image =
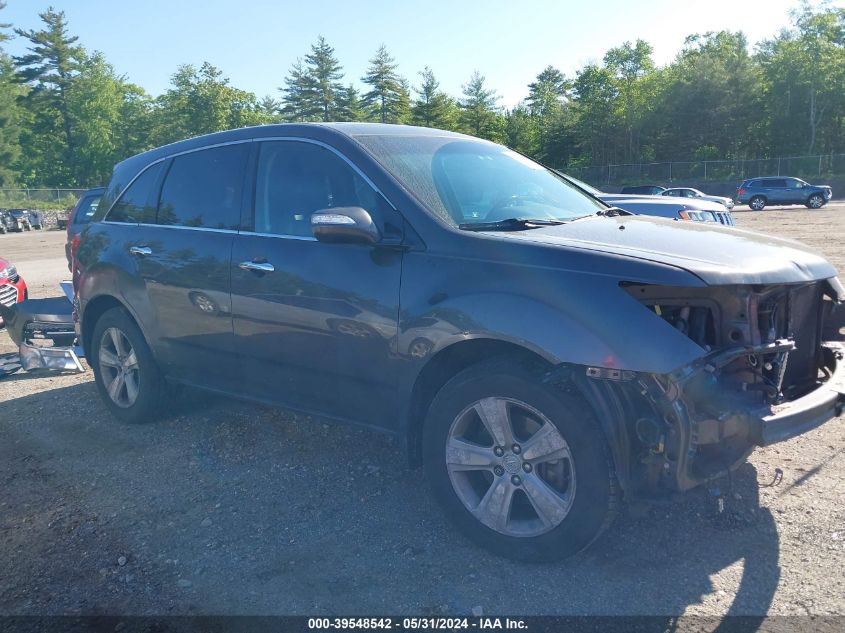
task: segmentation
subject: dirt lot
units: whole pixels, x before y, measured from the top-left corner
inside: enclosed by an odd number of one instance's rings
[[[788,443],[758,451],[722,490],[728,492],[727,507],[720,515],[712,492],[698,490],[677,503],[627,510],[605,536],[588,551],[565,563],[540,566],[502,560],[475,548],[456,533],[429,496],[421,472],[407,469],[400,447],[382,435],[192,392],[161,421],[141,426],[119,424],[106,415],[88,372],[80,375],[15,375],[0,382],[0,614],[300,614],[321,613],[468,614],[478,606],[487,614],[845,614],[845,477],[845,425],[836,421]],[[803,240],[824,253],[845,270],[845,204],[814,211],[803,209],[735,213],[739,226]],[[0,236],[0,254],[16,262],[34,297],[55,296],[58,281],[67,275],[60,232]],[[13,350],[7,335],[0,332],[0,353]],[[777,468],[783,469],[783,482],[770,488]]]

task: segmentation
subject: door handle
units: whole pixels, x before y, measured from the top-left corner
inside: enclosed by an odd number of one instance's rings
[[[133,246],[129,248],[129,253],[134,255],[143,256],[148,256],[152,254],[152,249],[148,247],[144,246]]]
[[[274,272],[275,268],[272,264],[268,262],[254,261],[247,261],[239,263],[239,268],[244,270],[248,270],[260,272]]]

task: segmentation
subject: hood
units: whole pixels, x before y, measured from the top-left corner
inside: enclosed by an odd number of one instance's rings
[[[646,216],[621,216],[617,217],[591,217],[561,225],[495,235],[552,246],[581,249],[646,260],[686,270],[711,285],[770,283],[798,283],[835,277],[837,270],[818,253],[800,243],[736,228],[726,228],[714,223],[686,222]]]

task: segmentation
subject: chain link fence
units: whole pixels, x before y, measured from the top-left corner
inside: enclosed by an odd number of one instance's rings
[[[845,176],[845,153],[824,155],[741,160],[713,160],[649,163],[563,168],[565,172],[581,180],[596,185],[619,185],[653,183],[716,182],[739,182],[747,178],[766,176],[789,176],[807,179],[815,179],[837,176]]]
[[[74,206],[86,189],[54,188],[20,188],[16,189],[6,188],[0,188],[0,208],[8,208],[21,207],[41,209],[63,209]]]

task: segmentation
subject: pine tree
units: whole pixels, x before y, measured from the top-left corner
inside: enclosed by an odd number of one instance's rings
[[[76,45],[78,37],[69,35],[64,12],[56,12],[52,8],[39,15],[46,27],[41,31],[15,29],[16,34],[30,41],[29,54],[14,58],[19,77],[32,88],[24,99],[25,108],[35,115],[31,132],[32,143],[25,153],[25,157],[33,170],[44,180],[68,183],[72,181],[75,147],[72,122],[69,109],[68,96],[72,82],[79,71],[84,55],[82,47]]]
[[[311,48],[311,52],[305,56],[306,70],[309,80],[308,107],[308,116],[327,122],[336,119],[337,102],[338,96],[344,90],[341,81],[343,77],[342,67],[334,54],[334,50],[321,35]]]
[[[444,92],[440,90],[440,84],[430,67],[426,67],[419,73],[422,78],[422,84],[414,90],[419,94],[411,109],[413,123],[422,126],[449,130],[457,128],[457,106],[454,100]]]
[[[258,101],[257,106],[257,113],[264,119],[262,123],[269,123],[276,122],[279,117],[281,109],[281,104],[270,96],[267,95]]]
[[[474,71],[468,83],[462,86],[463,98],[459,101],[461,126],[470,134],[491,140],[496,140],[500,137],[502,124],[498,102],[499,98],[495,90],[486,88],[485,79],[478,71]]]
[[[20,142],[22,113],[17,101],[22,88],[17,83],[13,64],[11,59],[0,47],[0,186],[7,187],[15,183],[18,177],[18,173],[14,166],[20,155]],[[4,31],[12,25],[0,23],[0,44],[9,38]],[[4,9],[6,4],[0,0],[0,10]]]
[[[363,105],[371,110],[375,119],[383,123],[404,123],[409,113],[409,92],[406,80],[396,72],[398,66],[388,52],[385,46],[381,45],[375,56],[370,62],[370,66],[362,81],[372,88],[362,96]]]
[[[341,121],[353,122],[366,120],[366,112],[361,102],[358,92],[352,84],[338,91],[336,103],[336,120]]]
[[[293,122],[301,122],[313,120],[313,112],[312,97],[315,91],[314,81],[303,63],[302,59],[298,58],[290,70],[285,80],[285,86],[278,89],[283,93],[282,102],[282,112],[287,120]]]
[[[548,66],[538,74],[534,82],[529,85],[529,94],[526,100],[531,116],[536,120],[537,142],[536,153],[540,159],[546,161],[551,157],[550,141],[554,134],[554,128],[559,124],[565,97],[571,85],[562,73],[552,66]]]

